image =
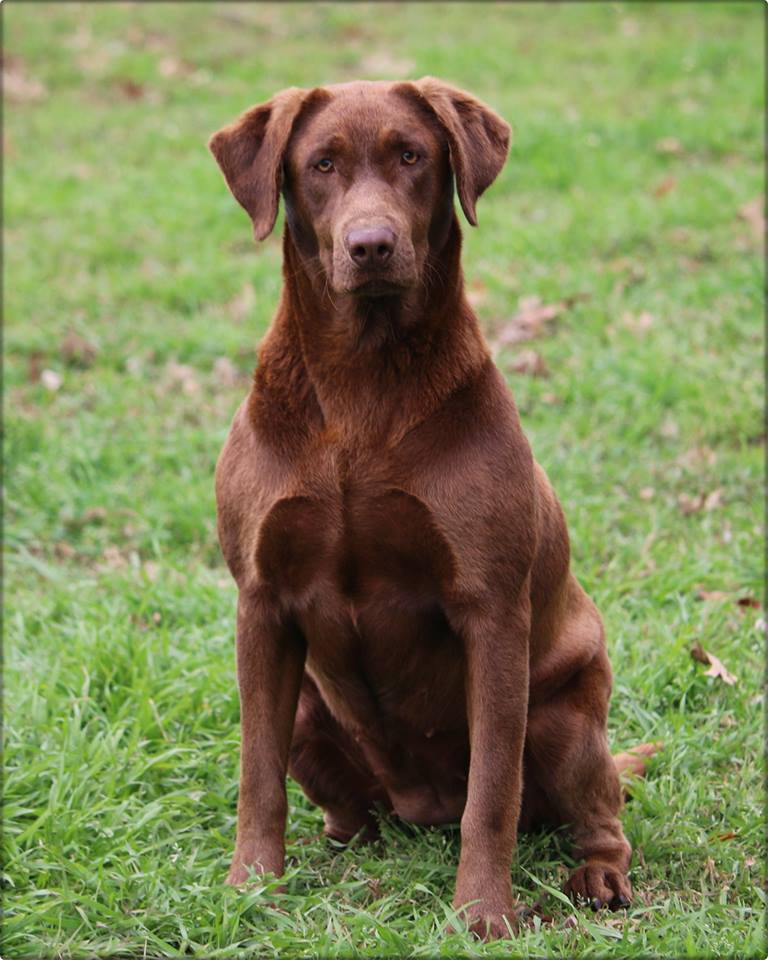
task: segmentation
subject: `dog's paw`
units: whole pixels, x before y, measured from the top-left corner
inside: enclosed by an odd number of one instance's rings
[[[509,939],[515,936],[523,919],[531,912],[525,908],[516,906],[510,901],[508,905],[500,906],[489,905],[487,901],[480,901],[457,908],[457,912],[465,921],[468,931],[481,940],[485,941],[505,939]],[[453,926],[448,926],[448,934],[458,932]]]
[[[284,852],[282,848],[268,851],[239,846],[235,850],[229,871],[226,879],[226,883],[233,886],[239,886],[256,876],[268,874],[278,877],[283,874],[284,864]]]
[[[613,910],[629,906],[632,895],[631,885],[625,874],[609,864],[589,860],[587,863],[575,869],[571,874],[565,886],[565,892],[574,900],[588,903],[596,910],[606,906]]]

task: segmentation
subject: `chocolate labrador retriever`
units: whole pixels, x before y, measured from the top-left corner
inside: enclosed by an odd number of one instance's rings
[[[509,870],[519,826],[569,823],[580,861],[566,885],[572,896],[612,907],[628,904],[630,848],[617,818],[623,797],[605,733],[611,678],[600,615],[569,569],[569,540],[561,508],[521,429],[513,398],[492,360],[464,291],[453,184],[468,222],[476,224],[475,203],[504,165],[511,130],[498,115],[470,95],[429,76],[417,82],[364,82],[283,91],[215,134],[209,144],[232,192],[251,217],[256,238],[265,239],[274,226],[281,192],[285,201],[283,292],[275,317],[261,347],[251,392],[236,414],[216,471],[219,536],[224,555],[238,586],[237,661],[241,703],[242,749],[237,839],[229,880],[240,884],[253,871],[283,873],[287,771],[325,811],[325,833],[340,840],[375,835],[377,810],[424,825],[461,821],[461,850],[454,898],[472,930],[487,937],[507,937],[517,924]]]

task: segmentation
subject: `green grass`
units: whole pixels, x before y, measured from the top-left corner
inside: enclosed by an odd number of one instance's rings
[[[7,65],[15,77],[5,114],[5,459],[6,463],[4,957],[331,955],[763,956],[762,611],[735,601],[762,593],[762,246],[738,211],[762,190],[762,4],[755,4],[331,5],[11,4],[3,7]],[[569,517],[576,572],[603,610],[616,680],[609,725],[616,748],[659,737],[667,744],[625,810],[637,900],[625,915],[577,913],[555,896],[570,849],[561,835],[522,837],[513,870],[515,889],[528,904],[543,895],[547,917],[509,943],[480,946],[464,935],[444,936],[459,845],[456,830],[417,830],[386,824],[381,846],[342,851],[318,839],[322,817],[293,784],[290,789],[288,893],[270,896],[269,883],[242,893],[223,886],[234,835],[239,734],[233,651],[235,594],[215,544],[212,470],[279,292],[279,231],[259,249],[205,148],[206,136],[250,105],[286,85],[426,73],[441,75],[492,103],[515,127],[515,146],[501,179],[479,205],[480,230],[465,230],[465,267],[484,325],[496,331],[529,295],[548,303],[584,293],[532,344],[551,370],[548,379],[514,373],[515,350],[500,354],[537,457],[548,470]],[[697,639],[739,677],[735,687],[709,677],[688,651]],[[679,501],[718,491],[714,509],[683,512]],[[40,370],[60,375],[60,389],[46,389]]]

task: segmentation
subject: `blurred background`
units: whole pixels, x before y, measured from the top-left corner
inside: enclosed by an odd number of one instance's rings
[[[469,295],[514,393],[535,452],[554,482],[569,519],[577,574],[604,610],[616,679],[610,734],[618,746],[662,737],[669,748],[627,812],[639,897],[636,913],[563,930],[564,906],[554,900],[555,924],[530,933],[530,951],[622,948],[623,955],[758,949],[761,735],[762,603],[763,57],[762,4],[518,3],[156,3],[4,4],[5,449],[6,883],[14,890],[5,932],[7,956],[194,952],[211,957],[242,948],[398,951],[399,937],[438,948],[443,917],[429,892],[448,901],[456,847],[450,834],[423,832],[418,841],[393,826],[385,853],[336,856],[319,841],[294,847],[288,921],[256,895],[243,898],[220,887],[234,835],[238,740],[232,643],[235,595],[215,540],[214,465],[280,292],[280,227],[259,247],[205,146],[209,134],[284,86],[437,75],[487,101],[514,126],[514,144],[506,169],[478,206],[479,229],[464,227]],[[521,848],[521,865],[557,886],[561,853],[541,841]],[[320,831],[318,813],[292,788],[291,843]],[[738,681],[731,684],[689,656],[695,642],[717,655]],[[533,900],[533,881],[519,869],[514,878]]]

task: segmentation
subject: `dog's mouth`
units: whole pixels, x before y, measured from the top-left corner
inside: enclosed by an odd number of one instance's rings
[[[374,278],[366,280],[350,289],[349,293],[355,296],[364,297],[389,297],[403,294],[408,289],[405,284],[388,279],[382,278]]]

